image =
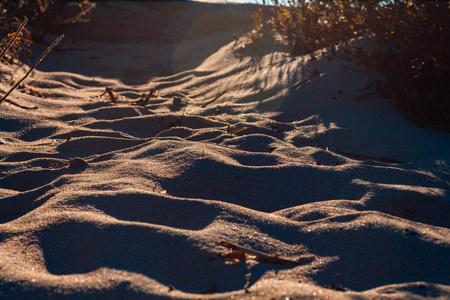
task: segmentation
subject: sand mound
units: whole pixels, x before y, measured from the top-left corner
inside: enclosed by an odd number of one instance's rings
[[[110,2],[97,4],[91,23],[65,29],[68,34],[59,50],[51,52],[26,81],[25,86],[10,96],[15,103],[39,109],[28,110],[3,102],[0,108],[0,298],[225,298],[382,298],[450,297],[450,201],[449,136],[417,127],[391,107],[390,101],[368,94],[367,86],[384,77],[340,56],[329,61],[318,52],[316,61],[309,56],[293,57],[267,41],[234,40],[233,33],[245,33],[247,16],[254,6],[195,3],[145,3]],[[239,251],[233,253],[219,241],[224,240],[277,257],[298,261],[294,264],[275,264]],[[7,90],[12,80],[18,80],[28,68],[1,64],[2,90]],[[105,88],[111,87],[118,102],[113,104]],[[35,50],[37,56],[47,46],[38,44]],[[142,106],[151,89],[157,92]],[[352,43],[370,44],[365,37]]]

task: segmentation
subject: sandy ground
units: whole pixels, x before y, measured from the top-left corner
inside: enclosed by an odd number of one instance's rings
[[[320,54],[293,57],[269,40],[234,39],[233,34],[241,35],[249,29],[248,15],[254,7],[247,5],[188,3],[101,2],[91,14],[92,22],[65,28],[66,37],[9,99],[23,106],[38,109],[26,109],[4,102],[0,107],[0,299],[76,298],[81,299],[272,299],[395,299],[450,298],[450,136],[418,127],[394,109],[390,101],[369,93],[367,86],[384,77],[340,53],[330,61]],[[1,89],[4,93],[30,68],[1,63]],[[223,240],[266,253],[270,260],[225,246]],[[45,50],[46,44],[36,44],[31,62]],[[117,101],[113,103],[105,88],[110,86]],[[368,38],[352,41],[370,47]],[[57,35],[45,35],[45,40],[50,44]],[[155,89],[145,106],[143,97]],[[279,264],[279,258],[289,260],[291,264]]]

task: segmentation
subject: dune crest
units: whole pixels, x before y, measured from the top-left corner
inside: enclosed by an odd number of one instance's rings
[[[308,56],[294,57],[268,41],[253,42],[244,36],[234,41],[233,33],[241,34],[249,27],[245,20],[255,6],[205,3],[184,3],[98,2],[91,22],[68,29],[60,51],[53,51],[10,98],[24,106],[37,106],[38,110],[26,110],[4,102],[0,108],[0,298],[90,298],[269,299],[313,297],[337,299],[363,298],[445,298],[450,296],[450,151],[450,136],[418,127],[394,109],[387,99],[367,94],[367,86],[383,77],[353,60],[349,61],[338,55],[330,61],[316,52],[317,61]],[[1,90],[6,90],[12,80],[17,80],[27,69],[1,64]],[[254,249],[276,259],[265,261],[251,255]],[[251,252],[233,249],[220,241],[238,244]],[[277,264],[278,257],[298,264]],[[369,46],[367,37],[352,42]],[[37,54],[45,45],[35,45]]]

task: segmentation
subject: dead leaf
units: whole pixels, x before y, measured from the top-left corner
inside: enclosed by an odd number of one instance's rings
[[[271,125],[272,129],[276,130],[278,132],[284,132],[284,130],[278,126],[274,125]]]
[[[272,255],[259,251],[243,246],[237,244],[229,241],[221,240],[217,242],[223,246],[234,250],[225,256],[230,255],[230,260],[238,260],[238,262],[244,261],[241,253],[243,253],[246,260],[250,257],[260,263],[283,264],[292,264],[297,265],[299,260],[292,260],[278,257],[276,253]],[[314,256],[309,255],[307,256],[303,256],[299,259],[309,259]]]
[[[247,260],[246,253],[240,250],[235,250],[225,255],[221,255],[221,257],[226,263],[233,264],[244,262]]]

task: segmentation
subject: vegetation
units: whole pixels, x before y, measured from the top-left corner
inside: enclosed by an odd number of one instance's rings
[[[450,99],[449,95],[450,45],[450,5],[448,1],[411,1],[407,0],[371,1],[340,0],[334,1],[304,0],[289,0],[285,1],[271,0],[271,6],[261,10],[252,16],[256,29],[260,35],[276,33],[283,38],[290,52],[295,55],[303,55],[329,46],[333,46],[352,38],[367,35],[375,35],[376,45],[370,49],[357,49],[359,58],[370,67],[380,70],[387,76],[387,82],[383,87],[383,94],[394,97],[397,107],[420,125],[440,128],[450,133]]]
[[[357,56],[370,67],[386,73],[387,83],[383,86],[376,86],[381,94],[394,98],[398,108],[419,124],[430,127],[436,127],[450,132],[450,97],[449,84],[450,60],[447,56],[450,52],[450,7],[449,1],[421,1],[399,0],[369,1],[343,0],[330,1],[308,0],[266,0],[273,4],[260,10],[252,16],[255,26],[253,37],[275,33],[283,39],[291,53],[295,55],[304,55],[323,48],[337,45],[352,38],[367,35],[374,35],[377,43],[370,49],[357,49]],[[4,50],[7,44],[12,41],[18,28],[25,18],[45,32],[54,32],[55,25],[84,21],[86,14],[94,5],[88,1],[73,2],[44,0],[31,1],[21,0],[16,1],[0,0],[0,41]],[[3,55],[2,59],[11,63],[20,61],[24,57],[30,54],[30,46],[33,40],[40,39],[24,28],[13,41],[11,46]]]
[[[6,46],[15,36],[16,30],[18,34],[10,48],[9,48],[2,58],[10,63],[19,62],[25,57],[31,54],[30,47],[33,41],[42,38],[35,35],[25,28],[19,32],[18,29],[25,19],[29,19],[32,24],[44,29],[45,32],[51,32],[49,29],[61,24],[86,21],[85,17],[88,11],[92,9],[95,5],[87,1],[69,2],[63,1],[59,3],[51,0],[42,0],[32,1],[20,0],[14,1],[4,0],[0,0],[0,40],[3,50]]]

